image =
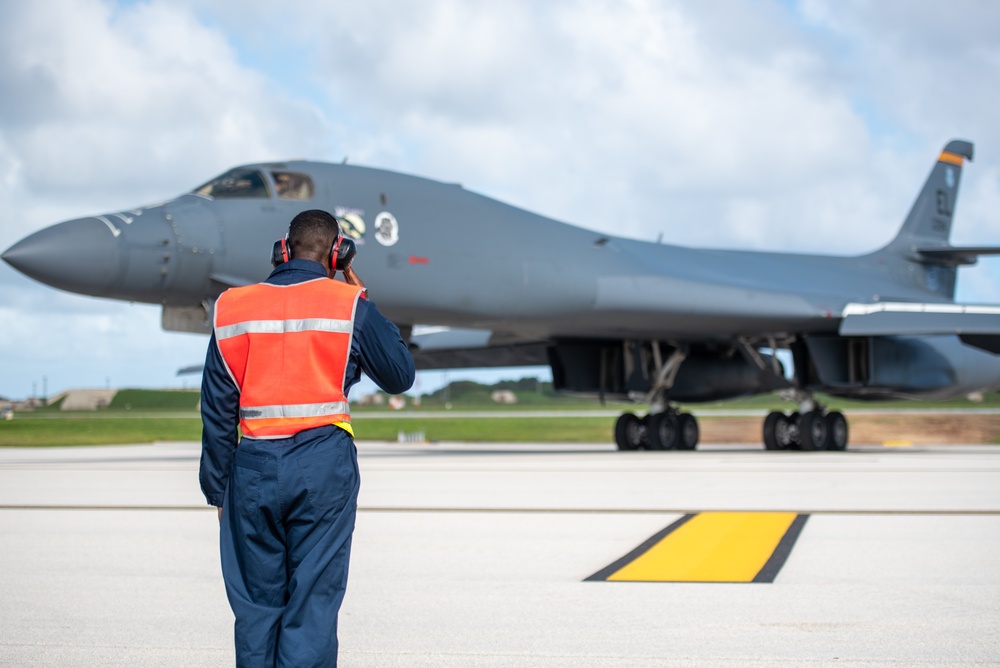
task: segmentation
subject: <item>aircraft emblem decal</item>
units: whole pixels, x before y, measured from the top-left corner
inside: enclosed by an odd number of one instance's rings
[[[357,212],[350,212],[343,214],[338,214],[341,228],[344,234],[357,242],[363,242],[363,237],[366,230],[366,225],[361,215]]]
[[[392,214],[388,212],[382,212],[376,217],[375,228],[375,238],[382,246],[393,246],[399,241],[399,235],[398,222]]]

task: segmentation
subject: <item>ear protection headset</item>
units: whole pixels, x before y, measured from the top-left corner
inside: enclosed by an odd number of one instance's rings
[[[344,271],[350,264],[357,252],[356,244],[353,239],[345,238],[338,225],[338,236],[331,249],[330,264],[336,271]],[[272,249],[271,260],[272,266],[275,267],[291,259],[286,235],[286,236],[275,242]]]

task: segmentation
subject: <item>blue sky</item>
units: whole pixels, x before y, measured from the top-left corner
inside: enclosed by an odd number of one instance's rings
[[[941,147],[953,137],[973,140],[977,157],[964,175],[952,241],[959,244],[1000,244],[1000,130],[995,121],[1000,64],[1000,4],[973,1],[887,0],[570,1],[483,3],[457,0],[341,2],[299,0],[294,6],[256,0],[110,2],[106,0],[47,0],[0,5],[0,248],[60,220],[162,200],[184,192],[238,163],[299,157],[371,165],[445,180],[548,216],[615,234],[685,245],[848,254],[870,251],[892,238]],[[198,383],[173,372],[202,358],[207,337],[159,331],[159,309],[71,295],[38,285],[4,265],[0,269],[0,396],[27,397],[44,382],[51,393],[75,387],[178,387]],[[959,276],[960,299],[1000,304],[1000,260],[986,260]],[[418,390],[426,393],[441,383],[441,374],[423,374]],[[520,375],[502,371],[482,379]]]

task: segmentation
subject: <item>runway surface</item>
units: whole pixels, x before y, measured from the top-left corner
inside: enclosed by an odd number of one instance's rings
[[[1000,666],[1000,446],[855,447],[844,453],[769,452],[740,446],[707,446],[696,452],[616,452],[606,446],[361,443],[359,449],[363,479],[350,582],[340,621],[341,666]],[[205,506],[197,484],[198,444],[0,450],[0,666],[231,666],[231,617],[219,572],[216,515]],[[728,557],[759,535],[768,534],[762,561],[795,522],[799,530],[771,582],[681,582],[671,566],[695,553]],[[677,522],[664,544],[649,552],[638,579],[669,572],[667,582],[590,579],[652,542]]]

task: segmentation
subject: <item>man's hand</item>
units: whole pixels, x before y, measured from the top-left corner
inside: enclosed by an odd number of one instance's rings
[[[355,271],[354,272],[353,266],[348,266],[343,272],[346,284],[354,285],[365,289],[365,284]]]
[[[221,506],[217,508],[218,512],[218,518],[221,523],[223,509]]]

